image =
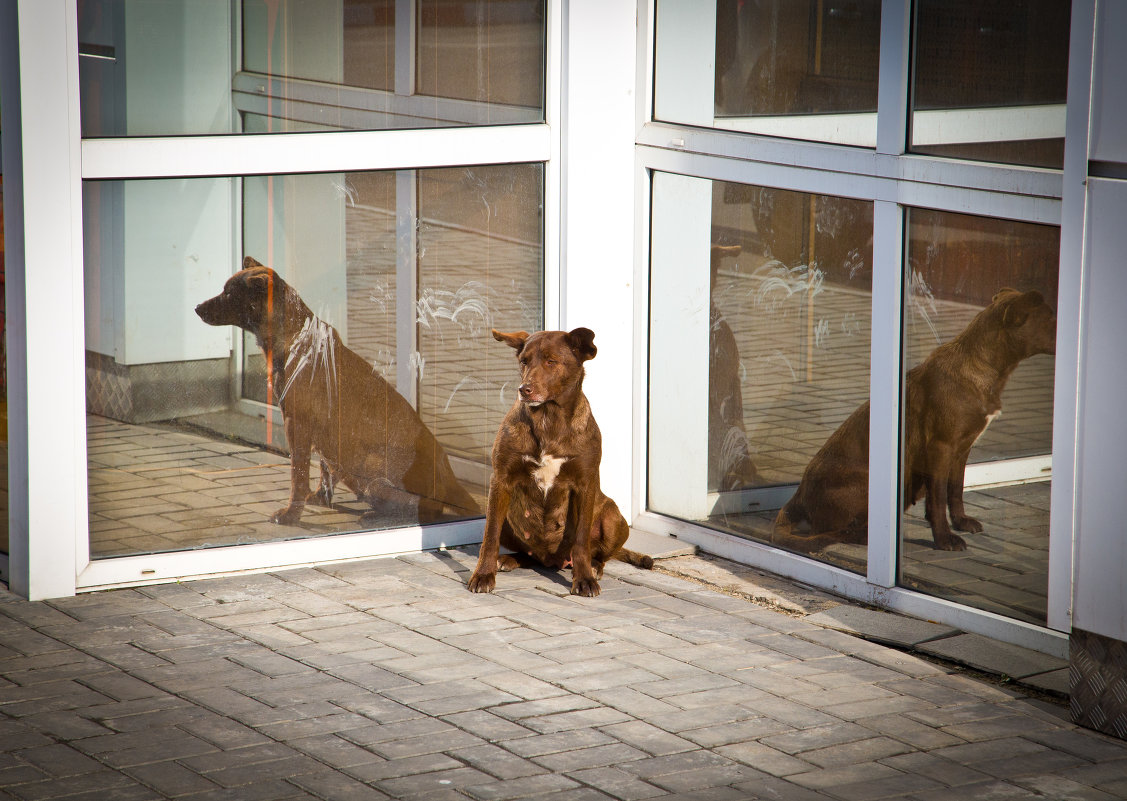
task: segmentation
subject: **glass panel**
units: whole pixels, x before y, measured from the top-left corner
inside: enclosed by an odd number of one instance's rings
[[[1055,315],[1059,251],[1058,227],[915,209],[909,215],[904,351],[907,367],[904,448],[905,504],[916,501],[904,515],[901,530],[901,582],[908,587],[1008,616],[1043,624],[1046,618],[1054,365]]]
[[[511,399],[511,361],[488,333],[490,326],[532,330],[542,327],[542,165],[513,165],[420,171],[96,182],[84,184],[91,554],[100,557],[297,538],[473,517],[484,508],[491,441]],[[273,267],[275,275],[255,266],[226,284],[246,256]]]
[[[244,0],[234,13],[231,0],[167,0],[124,3],[119,0],[87,0],[79,5],[80,74],[83,135],[88,137],[281,132],[353,129],[370,130],[538,122],[544,119],[546,0],[413,0]],[[410,13],[396,15],[397,5]]]
[[[863,543],[828,540],[819,525],[829,500],[819,495],[823,480],[810,472],[836,428],[867,401],[869,385],[872,209],[871,202],[657,173],[654,178],[651,274],[649,506],[652,510],[806,553],[863,573],[867,556]],[[867,459],[853,487],[867,501]],[[775,520],[801,480],[801,499],[787,505],[788,516]]]
[[[658,0],[656,20],[655,118],[666,121],[785,137],[875,147],[881,0],[854,0],[842,3],[826,3],[821,0],[761,0],[752,4],[736,0],[717,0],[714,11],[684,0]]]
[[[912,100],[911,151],[919,153],[966,159],[1059,168],[1063,165],[1065,110],[1071,4],[1065,0],[921,0],[916,3],[914,58],[915,69]]]

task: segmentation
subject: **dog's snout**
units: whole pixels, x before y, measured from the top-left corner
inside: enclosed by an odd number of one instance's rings
[[[532,388],[529,384],[525,383],[519,386],[518,390],[522,398],[526,398],[532,395]]]

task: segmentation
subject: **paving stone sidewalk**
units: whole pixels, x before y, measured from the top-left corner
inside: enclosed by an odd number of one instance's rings
[[[475,556],[467,549],[265,574],[97,593],[41,604],[0,597],[0,797],[30,801],[96,799],[478,799],[701,799],[860,800],[1069,799],[1081,801],[1127,797],[1127,744],[1072,726],[1064,706],[968,676],[949,667],[662,573],[609,565],[598,599],[570,597],[568,573],[521,571],[500,575],[495,595],[471,595],[464,587]]]

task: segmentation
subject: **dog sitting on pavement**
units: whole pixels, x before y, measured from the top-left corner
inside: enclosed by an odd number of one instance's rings
[[[493,337],[515,349],[520,368],[519,395],[499,428],[492,451],[493,471],[489,489],[485,530],[477,564],[467,586],[474,593],[491,592],[496,585],[496,572],[516,568],[526,555],[547,568],[572,568],[571,594],[596,597],[605,562],[615,558],[649,570],[654,560],[623,547],[629,535],[629,526],[614,502],[600,489],[601,435],[583,391],[584,363],[596,356],[593,331],[579,327],[569,332],[559,331],[501,333],[493,329]],[[499,555],[500,545],[518,555]]]

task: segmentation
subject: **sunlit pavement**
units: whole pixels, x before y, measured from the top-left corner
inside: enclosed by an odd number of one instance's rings
[[[981,677],[956,665],[843,633],[852,624],[847,603],[774,580],[781,601],[758,603],[700,582],[729,563],[679,556],[668,567],[698,580],[611,564],[596,599],[569,596],[570,574],[521,570],[499,575],[495,594],[473,596],[464,587],[475,558],[470,548],[325,567],[111,591],[38,604],[7,596],[0,604],[0,796],[24,799],[525,799],[1008,799],[1106,799],[1127,797],[1127,743],[1072,726],[1064,702]],[[786,597],[809,599],[809,609],[786,603]]]

